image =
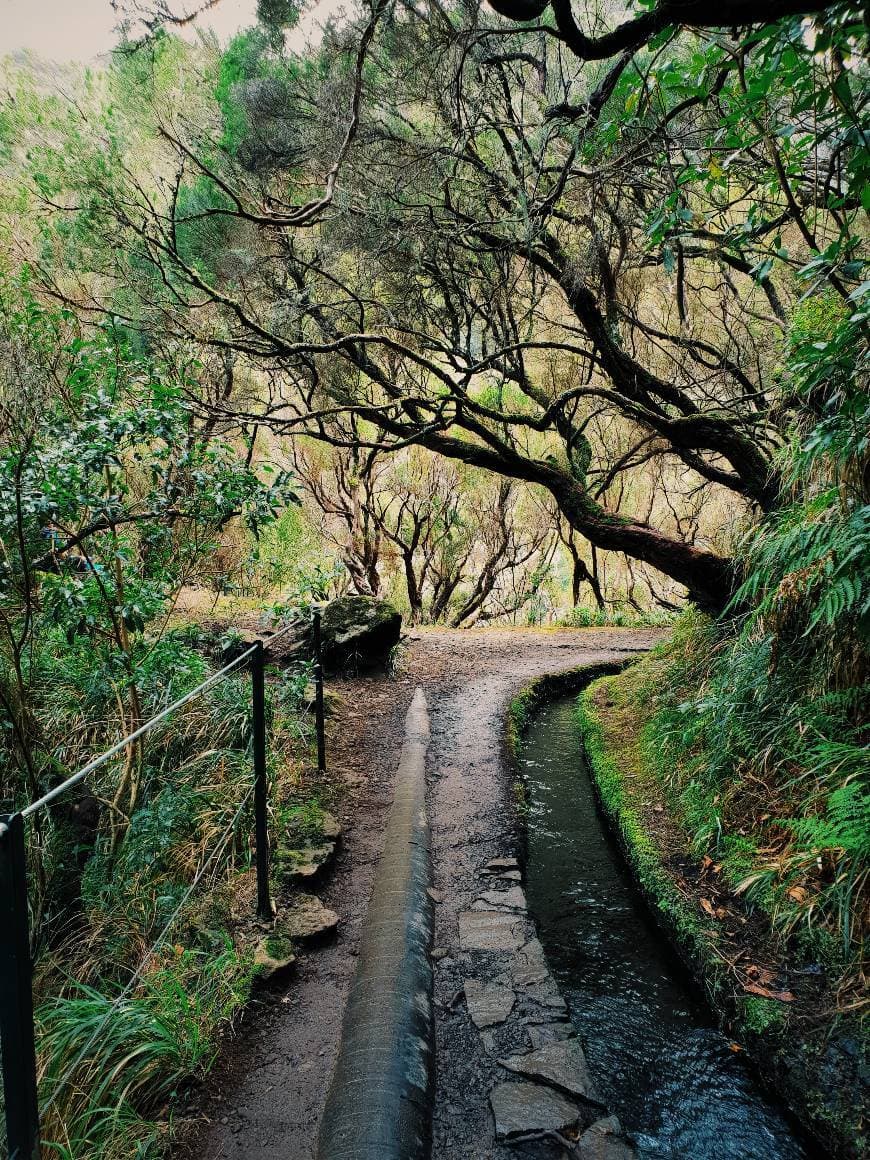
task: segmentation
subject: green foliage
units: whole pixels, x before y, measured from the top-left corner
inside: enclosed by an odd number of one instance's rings
[[[146,1155],[163,1155],[167,1130],[152,1123],[182,1082],[200,1075],[210,1066],[221,1032],[247,999],[253,974],[250,952],[240,950],[229,934],[232,896],[227,886],[214,888],[213,883],[250,866],[250,809],[243,813],[236,833],[229,828],[251,786],[250,680],[240,675],[218,682],[149,736],[137,802],[120,843],[113,845],[109,831],[98,834],[81,873],[73,942],[62,941],[41,964],[40,995],[60,988],[61,997],[45,1000],[40,1009],[39,1051],[43,1093],[56,1097],[44,1126],[49,1146],[70,1157]],[[162,662],[183,672],[178,689],[195,682],[206,664],[179,633],[162,637]],[[282,687],[269,683],[267,690],[272,760],[285,755],[290,707]],[[70,857],[59,831],[48,830],[48,868]],[[293,814],[302,828],[318,829],[322,815],[313,799]],[[204,886],[188,895],[192,874],[205,865],[211,868]],[[85,685],[88,668],[83,664],[71,671]],[[52,962],[55,954],[64,966],[60,978]],[[71,692],[61,692],[58,699],[69,708]],[[109,770],[107,791],[118,774]],[[152,656],[156,681],[159,661]]]
[[[744,546],[742,582],[733,601],[734,620],[718,624],[691,624],[689,637],[675,642],[649,732],[651,750],[699,849],[711,849],[737,884],[790,930],[800,921],[839,930],[845,954],[860,953],[865,934],[867,886],[870,875],[870,788],[867,753],[868,664],[870,517],[867,477],[870,400],[864,314],[868,288],[854,293],[851,310],[829,294],[808,296],[797,311],[786,355],[783,392],[799,409],[801,431],[782,462],[792,499],[749,533]]]
[[[222,438],[198,417],[188,398],[199,363],[153,357],[129,344],[125,330],[110,323],[86,329],[70,310],[47,306],[33,292],[28,270],[0,280],[2,371],[0,375],[0,760],[2,795],[10,805],[30,801],[198,684],[213,670],[196,635],[167,625],[179,590],[209,564],[224,529],[232,522],[256,535],[291,499],[287,474],[250,463],[245,442]],[[220,1030],[247,997],[251,964],[229,939],[230,908],[213,881],[250,867],[248,812],[232,827],[251,789],[250,681],[241,671],[209,688],[38,818],[39,840],[32,844],[32,900],[43,1097],[54,1098],[44,1124],[48,1148],[68,1157],[159,1155],[167,1132],[150,1122],[182,1080],[209,1066]],[[273,765],[285,761],[294,707],[283,690],[269,693]],[[170,921],[179,945],[169,959],[152,945]],[[212,875],[188,898],[191,882],[204,866]]]
[[[750,553],[750,569],[736,599],[753,602],[757,616],[781,629],[797,612],[806,633],[855,620],[859,631],[866,629],[870,603],[866,563],[870,550],[870,505],[865,504],[851,510],[842,510],[837,489],[830,489],[797,508],[787,510],[755,537]]]
[[[870,555],[870,509],[864,476],[870,450],[870,356],[865,337],[866,304],[870,302],[870,283],[853,293],[853,310],[845,315],[811,299],[798,314],[788,354],[788,385],[810,420],[809,428],[789,453],[786,468],[796,499],[753,532],[748,543],[746,574],[734,604],[750,603],[754,611],[749,623],[753,628],[766,626],[794,641],[803,635],[811,646],[821,636],[837,630],[841,652],[846,641],[867,634],[870,599],[866,562]]]
[[[257,0],[257,21],[265,30],[269,36],[271,46],[277,50],[283,49],[285,32],[297,24],[299,17],[299,5],[297,0]]]
[[[335,580],[344,575],[344,569],[331,560],[324,544],[301,505],[293,505],[265,527],[253,548],[244,581],[245,585],[258,594],[270,594],[277,589],[285,592],[282,602],[288,605],[326,599]]]
[[[220,59],[215,90],[215,97],[223,115],[224,127],[223,145],[230,153],[237,153],[240,144],[248,129],[248,120],[244,109],[234,94],[238,85],[256,76],[269,42],[263,31],[258,29],[252,29],[241,33],[232,39]]]
[[[782,1025],[784,1021],[783,1005],[777,1001],[754,996],[748,996],[743,999],[743,1011],[742,1022],[748,1032],[757,1036]]]
[[[700,626],[689,640],[687,653],[660,660],[653,670],[660,682],[646,736],[651,757],[699,851],[709,852],[721,862],[732,886],[747,889],[749,896],[788,928],[805,919],[838,926],[847,950],[854,939],[859,947],[862,934],[854,929],[852,914],[861,912],[868,860],[867,840],[859,838],[861,819],[867,817],[866,745],[862,735],[860,704],[866,701],[866,687],[822,691],[825,667],[808,665],[802,648],[797,658],[782,649],[774,662],[774,638],[745,631],[735,636],[718,626]]]
[[[92,1160],[163,1154],[161,1135],[145,1118],[159,1110],[181,1082],[203,1074],[215,1056],[220,1032],[247,997],[253,976],[251,956],[238,954],[227,936],[218,954],[181,950],[165,955],[134,989],[114,997],[90,986],[78,985],[72,995],[45,1003],[37,1013],[40,1053],[40,1092],[50,1111],[41,1124],[50,1149],[66,1160]]]
[[[189,51],[184,41],[167,33],[165,29],[159,27],[153,34],[137,42],[122,45],[113,53],[108,78],[113,108],[117,107],[133,123],[156,112],[162,100],[177,84]]]
[[[257,0],[257,19],[262,25],[284,28],[292,27],[299,18],[299,6],[296,0]]]
[[[820,817],[808,817],[792,819],[786,824],[812,850],[818,853],[828,849],[841,849],[866,862],[870,862],[870,798],[858,780],[852,780],[832,792],[826,801],[826,813]],[[852,747],[834,745],[846,760],[858,765],[857,754]],[[852,776],[859,777],[866,770],[863,766]]]
[[[650,611],[645,613],[640,613],[634,608],[617,604],[613,607],[602,609],[581,605],[577,605],[557,621],[561,626],[578,628],[611,626],[637,628],[669,625],[673,620],[673,615],[665,612]]]
[[[234,209],[233,202],[208,175],[201,174],[191,184],[181,185],[175,207],[175,216],[179,253],[182,260],[201,275],[214,280],[218,272],[216,263],[229,246],[234,230],[234,222],[228,213]]]
[[[220,58],[214,92],[222,117],[224,127],[218,146],[247,169],[260,173],[291,169],[300,158],[299,123],[307,115],[297,98],[296,88],[299,75],[312,66],[310,61],[285,60],[282,55],[284,32],[295,20],[293,5],[282,0],[271,0],[259,26],[240,33],[231,41]]]
[[[844,165],[836,182],[827,183],[807,216],[812,230],[824,211],[836,212],[836,232],[814,253],[804,272],[814,288],[830,283],[831,275],[853,279],[863,268],[857,255],[860,205],[867,209],[870,174],[865,138],[865,87],[860,60],[865,31],[861,6],[848,2],[835,4],[809,22],[798,16],[766,25],[744,37],[739,56],[717,37],[692,40],[667,29],[649,42],[649,56],[640,68],[624,70],[597,129],[583,141],[588,157],[599,157],[602,148],[615,154],[652,133],[663,117],[696,105],[703,111],[695,124],[695,147],[673,171],[672,191],[650,210],[646,225],[650,248],[659,252],[665,273],[675,272],[677,250],[699,229],[720,231],[727,254],[741,259],[759,285],[785,272],[794,259],[793,244],[776,222],[783,181],[799,185],[824,150],[842,150]],[[741,188],[753,191],[736,214],[732,194]],[[649,160],[653,166],[669,166],[665,150]],[[841,62],[829,75],[819,64],[828,58]]]

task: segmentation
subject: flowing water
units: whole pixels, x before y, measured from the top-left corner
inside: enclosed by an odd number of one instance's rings
[[[532,719],[521,753],[529,800],[527,895],[550,966],[559,982],[603,1100],[635,1138],[641,1157],[675,1160],[796,1160],[812,1155],[798,1141],[780,1111],[765,1096],[740,1058],[691,994],[665,944],[645,910],[623,862],[598,813],[590,778],[581,754],[574,695],[547,704]]]

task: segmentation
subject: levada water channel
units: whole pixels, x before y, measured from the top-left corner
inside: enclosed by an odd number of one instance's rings
[[[813,1155],[798,1140],[780,1110],[766,1098],[742,1060],[694,998],[637,893],[619,851],[598,814],[590,777],[582,757],[573,695],[546,704],[532,718],[520,754],[528,797],[527,898],[552,970],[560,984],[602,1100],[634,1138],[640,1157],[674,1160],[795,1160]]]

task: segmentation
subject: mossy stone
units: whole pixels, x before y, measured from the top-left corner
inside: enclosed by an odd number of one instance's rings
[[[365,596],[344,596],[331,601],[323,612],[321,622],[322,657],[325,670],[332,673],[361,671],[386,665],[392,650],[400,639],[402,620],[400,613],[388,602]]]

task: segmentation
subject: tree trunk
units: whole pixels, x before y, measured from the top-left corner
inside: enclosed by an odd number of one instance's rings
[[[711,552],[670,537],[649,524],[610,514],[590,497],[580,482],[560,468],[547,461],[529,459],[506,447],[498,449],[439,432],[428,432],[419,440],[432,450],[473,465],[487,468],[503,475],[539,484],[550,491],[569,524],[595,547],[610,551],[621,551],[656,568],[686,588],[690,598],[699,608],[713,615],[721,615],[733,594],[734,576],[732,562]]]
[[[419,624],[423,617],[422,597],[414,568],[414,550],[403,550],[403,560],[410,613],[409,620],[412,625]]]

